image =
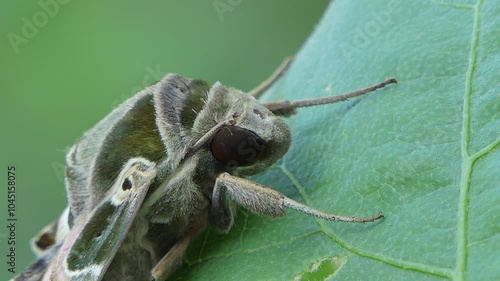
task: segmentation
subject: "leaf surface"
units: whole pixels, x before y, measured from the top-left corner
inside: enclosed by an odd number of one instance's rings
[[[332,3],[315,31],[298,54],[294,63],[282,80],[267,92],[262,100],[277,100],[324,96],[350,91],[380,82],[389,77],[396,77],[399,83],[363,97],[339,104],[302,109],[288,120],[293,136],[293,144],[286,156],[266,172],[253,179],[315,208],[344,215],[369,216],[381,211],[387,216],[377,223],[349,224],[326,222],[292,211],[284,218],[272,220],[241,211],[232,230],[226,236],[209,231],[190,247],[186,266],[175,276],[179,279],[200,280],[293,280],[297,280],[322,260],[342,261],[314,280],[321,280],[335,276],[335,280],[500,280],[500,172],[500,83],[500,1],[357,1],[339,0]]]

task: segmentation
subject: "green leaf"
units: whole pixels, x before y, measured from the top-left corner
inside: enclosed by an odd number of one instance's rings
[[[360,1],[338,0],[331,4],[314,33],[297,56],[296,60],[283,79],[266,94],[265,100],[295,99],[330,95],[353,90],[377,83],[389,77],[396,77],[399,83],[363,97],[339,104],[303,109],[287,120],[293,134],[293,144],[287,155],[267,172],[253,179],[308,205],[328,212],[357,216],[369,216],[381,211],[387,216],[380,222],[361,224],[349,224],[325,222],[291,210],[285,218],[272,220],[241,211],[232,230],[226,236],[209,231],[190,247],[186,266],[175,276],[179,279],[200,280],[293,280],[298,279],[323,260],[337,261],[324,276],[342,280],[500,280],[500,174],[498,170],[500,163],[500,69],[500,2],[496,1],[376,1],[370,0]]]

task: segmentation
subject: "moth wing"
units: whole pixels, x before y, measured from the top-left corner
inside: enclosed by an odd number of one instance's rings
[[[65,184],[68,197],[69,205],[71,212],[69,215],[70,220],[67,221],[67,223],[73,224],[73,219],[79,217],[81,213],[83,213],[87,206],[90,196],[90,191],[86,188],[88,185],[88,177],[89,171],[86,162],[80,158],[78,154],[80,141],[69,150],[66,156]]]
[[[154,162],[163,157],[165,149],[156,128],[154,105],[152,101],[153,97],[153,87],[151,86],[126,100],[84,134],[71,148],[66,155],[65,183],[70,211],[67,221],[71,229],[81,215],[85,216],[90,208],[96,207],[109,192],[113,184],[127,161],[136,157],[142,157]]]
[[[129,230],[147,193],[149,187],[156,174],[155,164],[143,158],[133,158],[128,161],[110,190],[105,199],[93,209],[88,216],[78,218],[70,232],[60,247],[55,257],[49,264],[43,280],[101,280]]]

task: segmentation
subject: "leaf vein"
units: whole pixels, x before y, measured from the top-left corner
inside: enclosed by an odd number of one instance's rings
[[[470,189],[470,184],[473,168],[474,158],[470,156],[470,151],[471,115],[471,98],[473,89],[472,85],[477,61],[477,50],[479,41],[480,23],[480,10],[483,0],[479,0],[474,6],[474,16],[469,55],[469,62],[466,74],[465,87],[463,103],[463,112],[462,135],[461,145],[462,165],[459,200],[457,230],[457,258],[454,279],[462,281],[465,279],[467,263],[468,249],[467,245],[468,241],[468,216]]]
[[[366,251],[356,247],[345,241],[335,234],[329,231],[325,225],[324,221],[317,218],[315,218],[320,228],[320,231],[343,248],[356,255],[367,258],[393,266],[399,268],[445,278],[452,280],[453,272],[447,269],[424,264],[406,261],[390,257],[382,254]],[[284,160],[280,166],[280,167],[283,172],[290,180],[294,186],[299,192],[307,205],[311,206],[309,197],[307,195],[303,187],[291,172],[286,167]]]
[[[460,4],[451,3],[438,1],[433,0],[432,2],[436,4],[437,5],[451,8],[456,9],[461,9],[472,10],[476,7],[474,5]]]
[[[494,150],[494,149],[500,145],[500,138],[497,139],[482,149],[471,156],[471,160],[475,162],[475,161],[484,156],[488,154]]]

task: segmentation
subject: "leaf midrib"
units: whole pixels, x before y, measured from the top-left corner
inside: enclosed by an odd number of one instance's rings
[[[474,12],[474,17],[469,56],[469,62],[466,75],[464,96],[463,103],[463,119],[462,128],[461,149],[462,163],[461,168],[462,172],[461,177],[458,214],[457,225],[457,245],[455,273],[452,279],[461,281],[465,280],[467,263],[468,249],[468,220],[470,189],[470,184],[473,167],[475,160],[470,156],[471,108],[471,98],[473,90],[472,86],[477,60],[477,49],[479,40],[480,22],[480,9],[484,0],[480,0],[473,6]]]

